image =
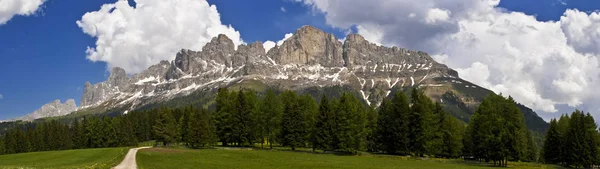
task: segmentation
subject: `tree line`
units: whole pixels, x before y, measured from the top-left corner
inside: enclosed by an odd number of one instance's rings
[[[581,167],[585,168],[589,168],[600,163],[599,149],[600,145],[600,135],[598,132],[598,127],[595,122],[593,117],[589,113],[585,114],[578,110],[577,110],[570,115],[562,115],[558,120],[553,118],[550,122],[550,126],[547,132],[543,148],[543,155],[546,163],[562,165],[566,167],[573,167],[577,168]]]
[[[128,121],[130,116],[124,116],[115,118],[103,117],[86,117],[81,120],[77,120],[70,124],[64,124],[54,120],[47,121],[35,124],[32,126],[24,126],[16,128],[10,130],[0,137],[0,154],[6,154],[30,152],[40,151],[63,150],[73,149],[130,146],[137,145],[138,138],[135,136],[133,124]]]
[[[298,148],[309,148],[315,151],[355,153],[362,151],[399,155],[408,155],[420,157],[429,156],[445,158],[456,158],[463,157],[492,163],[498,166],[507,166],[509,161],[540,161],[577,167],[588,167],[598,163],[598,150],[600,139],[597,128],[591,115],[576,111],[570,116],[562,116],[559,121],[552,119],[541,154],[530,130],[525,127],[524,116],[513,99],[493,94],[485,98],[472,116],[468,125],[445,112],[443,106],[427,97],[423,90],[414,88],[406,94],[400,91],[385,99],[377,108],[366,104],[351,93],[342,93],[340,97],[330,98],[324,95],[317,99],[308,94],[299,94],[293,91],[278,92],[269,89],[264,95],[248,89],[241,89],[236,91],[220,88],[214,101],[214,108],[208,109],[194,107],[176,108],[157,108],[149,110],[135,111],[118,117],[104,117],[90,116],[75,120],[68,124],[50,120],[30,126],[16,127],[0,137],[0,154],[38,151],[127,146],[133,146],[142,141],[155,140],[164,146],[183,145],[192,148],[211,147],[219,142],[224,146],[253,146],[258,145],[262,147],[285,146],[294,150]],[[538,158],[542,153],[543,159]]]
[[[218,140],[225,146],[251,146],[257,143],[262,145],[267,144],[272,148],[273,144],[290,147],[294,150],[299,147],[310,148],[314,150],[335,151],[353,153],[360,151],[365,151],[395,154],[423,156],[428,155],[451,158],[460,156],[465,124],[443,111],[441,105],[435,103],[425,95],[422,90],[413,89],[410,99],[402,92],[397,92],[393,98],[384,100],[378,110],[374,107],[368,106],[351,93],[344,93],[338,98],[329,98],[325,95],[320,98],[318,103],[310,94],[299,95],[292,91],[287,91],[277,94],[270,89],[261,99],[251,90],[230,91],[223,88],[217,93],[214,118]]]

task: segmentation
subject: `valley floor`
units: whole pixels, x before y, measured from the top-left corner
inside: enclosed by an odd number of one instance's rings
[[[72,169],[87,168],[110,168],[115,166],[122,161],[129,148],[102,148],[98,149],[85,149],[73,150],[55,151],[39,152],[27,153],[4,155],[0,155],[0,168],[54,168],[67,169],[74,168]]]
[[[467,163],[462,160],[433,159],[421,160],[411,159],[407,157],[380,155],[373,155],[351,156],[327,154],[314,153],[307,151],[301,151],[297,152],[276,150],[261,150],[228,148],[226,149],[207,149],[195,150],[171,148],[152,148],[138,151],[137,160],[139,168],[144,169],[196,168],[211,169],[223,169],[234,168],[257,169],[273,168],[282,169],[305,169],[373,169],[379,168],[394,169],[430,169],[434,168],[455,169],[466,169],[493,168],[489,165],[475,162]],[[548,169],[555,168],[555,166],[530,163],[521,163],[513,162],[508,165],[512,168],[539,169]]]

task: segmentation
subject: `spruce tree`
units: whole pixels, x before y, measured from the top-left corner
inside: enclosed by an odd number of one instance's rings
[[[314,136],[313,145],[318,149],[326,151],[330,151],[334,149],[334,143],[335,123],[334,119],[333,108],[327,96],[323,95],[320,102],[319,109],[319,113],[316,119],[315,127],[316,131]]]
[[[273,148],[273,142],[275,142],[277,135],[281,128],[281,120],[283,112],[283,106],[280,100],[272,89],[269,89],[263,99],[260,107],[263,115],[261,119],[265,122],[261,123],[264,125],[264,131],[266,134],[267,141],[271,149]]]
[[[408,123],[409,129],[408,137],[409,141],[409,151],[413,153],[418,156],[422,156],[426,152],[425,145],[425,139],[426,141],[425,135],[430,133],[425,130],[426,126],[425,122],[427,117],[431,110],[429,106],[425,101],[426,98],[421,97],[421,91],[413,87],[411,94],[411,111],[408,118],[409,124]]]
[[[531,131],[527,131],[527,133],[526,138],[527,136],[526,151],[525,156],[523,159],[523,161],[532,162],[537,162],[538,160],[538,146],[535,142],[532,134]]]
[[[591,167],[600,163],[599,151],[600,143],[600,135],[598,131],[598,127],[596,124],[594,119],[591,114],[587,113],[583,119],[584,126],[583,128],[585,131],[585,141],[584,145],[586,145],[586,157],[583,162],[584,167],[590,168]],[[583,116],[583,111],[582,114]]]
[[[465,132],[463,123],[454,117],[450,116],[445,112],[443,110],[440,104],[436,104],[436,108],[435,109],[441,121],[440,126],[441,141],[440,152],[437,156],[448,158],[455,158],[460,156],[463,148],[463,137]]]
[[[408,119],[411,110],[410,109],[408,99],[405,94],[401,92],[396,92],[392,100],[386,99],[385,98],[379,108],[379,114],[377,124],[377,144],[380,149],[386,153],[395,154],[405,154],[409,153],[409,146],[410,140],[408,139],[409,133],[409,123]]]
[[[154,133],[158,136],[158,140],[156,141],[163,142],[164,147],[165,146],[166,146],[177,141],[179,136],[180,136],[179,131],[178,125],[176,121],[169,110],[163,109],[160,113],[159,117],[156,121],[154,126],[153,127]]]
[[[312,96],[308,94],[303,94],[305,95],[300,96],[299,100],[300,106],[299,108],[302,114],[304,121],[303,133],[305,133],[305,137],[304,139],[311,148],[312,148],[314,152],[316,148],[316,144],[314,144],[316,141],[316,133],[317,131],[315,127],[314,128],[316,121],[316,117],[319,111],[319,106]]]
[[[557,128],[559,135],[559,157],[558,162],[563,165],[566,165],[569,156],[568,151],[570,148],[567,142],[567,135],[569,128],[569,124],[571,120],[569,116],[565,114],[563,115],[561,115],[561,116],[557,122]]]
[[[233,120],[232,122],[233,116],[233,112],[235,111],[234,102],[237,100],[234,98],[238,97],[233,93],[230,93],[227,88],[220,88],[216,97],[216,110],[214,120],[215,118],[215,124],[217,128],[217,134],[223,146],[227,146],[231,142],[232,132],[232,128]]]
[[[378,147],[376,141],[376,132],[377,128],[378,114],[376,110],[375,105],[370,105],[366,110],[366,120],[367,122],[365,130],[366,134],[366,141],[367,151],[373,152],[377,151]]]
[[[353,94],[347,93],[343,93],[340,99],[336,109],[336,116],[337,118],[336,123],[337,125],[336,140],[339,141],[337,147],[341,150],[354,153],[365,148],[365,134],[364,129],[366,125],[365,114],[362,108],[362,103],[355,98]]]
[[[551,119],[550,124],[547,132],[545,138],[543,150],[544,154],[544,159],[546,163],[553,164],[557,164],[561,162],[561,157],[560,159],[561,151],[560,153],[561,143],[561,137],[558,128],[558,124],[556,119]]]
[[[235,107],[236,108],[232,117],[232,123],[230,124],[232,131],[232,141],[240,146],[251,145],[254,143],[255,139],[254,130],[255,132],[254,120],[253,115],[258,111],[256,95],[254,91],[244,90],[237,92]]]
[[[303,116],[302,112],[299,110],[300,106],[298,101],[298,97],[296,93],[292,91],[287,91],[282,94],[281,98],[283,102],[284,108],[282,122],[281,126],[282,126],[280,137],[281,142],[283,146],[289,146],[294,150],[298,147],[303,146],[305,135],[303,128],[305,127]]]

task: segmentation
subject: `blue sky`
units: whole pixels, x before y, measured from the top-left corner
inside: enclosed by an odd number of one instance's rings
[[[103,4],[114,3],[116,0],[47,0],[35,14],[27,16],[17,15],[5,24],[0,26],[0,70],[0,119],[6,119],[19,117],[31,112],[43,105],[57,99],[64,101],[71,98],[76,100],[78,106],[82,92],[83,84],[87,81],[94,83],[103,81],[108,77],[107,66],[106,62],[93,62],[86,58],[86,50],[88,46],[94,47],[96,39],[85,33],[76,23],[86,12],[97,11]],[[216,5],[221,17],[221,22],[225,25],[230,25],[239,32],[244,42],[263,41],[269,40],[276,41],[282,39],[285,34],[293,32],[302,25],[312,25],[334,34],[339,38],[343,38],[346,32],[345,28],[328,23],[326,14],[322,12],[316,12],[316,6],[287,0],[266,0],[250,1],[228,0],[208,0],[209,4]],[[502,0],[498,6],[509,11],[523,12],[529,15],[535,15],[539,21],[558,21],[566,9],[578,9],[582,11],[592,11],[600,9],[600,1],[592,0]]]

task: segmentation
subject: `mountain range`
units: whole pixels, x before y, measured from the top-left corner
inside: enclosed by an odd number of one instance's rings
[[[109,113],[119,114],[166,104],[177,106],[183,106],[193,104],[208,107],[213,104],[216,91],[219,87],[242,88],[251,88],[261,92],[269,88],[279,90],[294,90],[303,93],[309,93],[316,97],[322,94],[335,95],[348,90],[363,99],[366,104],[378,106],[384,98],[397,91],[407,91],[414,87],[423,88],[428,96],[442,105],[448,112],[468,123],[470,116],[485,97],[493,92],[460,78],[457,72],[443,64],[436,62],[428,53],[396,47],[387,47],[371,43],[359,34],[350,34],[342,41],[330,34],[311,26],[303,26],[280,45],[266,50],[261,42],[256,42],[237,46],[225,35],[216,36],[199,51],[183,49],[177,53],[174,61],[162,61],[137,74],[129,75],[123,68],[113,67],[106,81],[95,84],[85,83],[80,106],[74,109],[72,99],[63,107],[55,105],[56,109],[40,108],[48,111],[37,111],[21,119],[30,120],[38,118],[65,115],[65,111],[74,114]],[[549,125],[530,109],[525,106],[518,104],[525,116],[528,128],[537,131],[544,131]]]

